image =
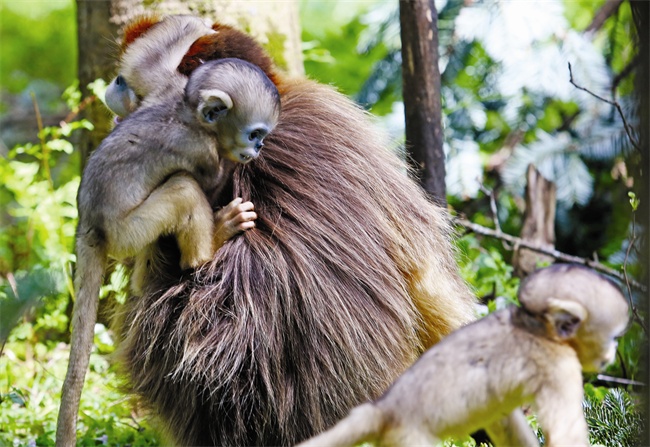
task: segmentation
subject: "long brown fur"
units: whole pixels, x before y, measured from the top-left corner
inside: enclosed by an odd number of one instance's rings
[[[179,445],[289,445],[301,441],[333,424],[360,402],[377,397],[426,348],[473,318],[473,298],[458,274],[450,238],[451,231],[446,210],[434,205],[407,175],[405,164],[394,154],[367,114],[333,89],[307,80],[288,80],[273,74],[283,99],[279,125],[266,139],[260,158],[235,171],[231,196],[254,202],[258,217],[256,228],[228,241],[206,268],[189,277],[180,275],[174,241],[164,240],[146,283],[144,296],[129,299],[115,325],[122,339],[119,355],[129,389],[160,418],[171,439]],[[255,44],[246,50],[247,60],[268,56]],[[223,54],[218,47],[211,54]]]

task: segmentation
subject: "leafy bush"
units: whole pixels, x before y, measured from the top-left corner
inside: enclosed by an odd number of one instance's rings
[[[591,445],[600,444],[610,447],[619,447],[640,445],[644,426],[644,420],[640,408],[629,393],[622,389],[615,389],[597,388],[587,385],[585,389],[585,398],[583,405],[586,419],[589,429]]]
[[[33,325],[22,324],[12,332],[12,340],[5,347],[4,355],[0,359],[0,445],[27,446],[53,446],[56,428],[56,418],[59,408],[61,388],[66,371],[69,348],[65,343],[35,343]],[[116,373],[109,362],[106,354],[95,349],[92,355],[81,402],[78,430],[78,445],[89,446],[101,445],[122,446],[149,446],[160,445],[161,441],[143,417],[131,412],[132,405],[116,388]],[[111,346],[110,338],[102,326],[96,328],[96,346]]]

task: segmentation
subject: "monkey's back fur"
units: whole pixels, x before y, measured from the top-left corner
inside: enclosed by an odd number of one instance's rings
[[[152,261],[159,272],[146,279],[144,296],[129,299],[116,323],[121,340],[119,355],[130,391],[162,420],[161,426],[178,445],[290,445],[305,439],[333,424],[359,403],[376,397],[434,341],[473,319],[473,300],[456,269],[447,212],[429,201],[364,112],[334,90],[310,81],[296,80],[283,85],[281,118],[277,128],[267,137],[260,158],[235,170],[232,194],[253,202],[258,216],[257,227],[230,240],[215,256],[214,261],[190,277],[180,275],[172,244],[166,244]]]

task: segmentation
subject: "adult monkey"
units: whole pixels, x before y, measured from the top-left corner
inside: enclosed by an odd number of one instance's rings
[[[214,262],[191,278],[180,279],[174,245],[161,240],[159,254],[151,258],[151,273],[144,280],[144,296],[129,299],[116,326],[121,338],[120,356],[131,390],[163,420],[171,439],[182,445],[286,445],[300,441],[334,423],[360,402],[376,397],[427,347],[474,318],[472,295],[459,277],[450,240],[450,225],[446,211],[430,202],[416,183],[407,177],[405,167],[363,111],[333,89],[305,79],[287,79],[276,71],[269,57],[252,38],[232,28],[215,23],[213,30],[192,43],[177,67],[186,76],[204,61],[235,56],[259,66],[275,83],[282,97],[282,112],[278,126],[266,140],[262,157],[235,171],[231,196],[223,195],[226,202],[236,195],[253,202],[258,215],[257,228],[229,241],[215,256]],[[126,29],[120,74],[138,98],[146,98],[159,87],[154,83],[134,83],[126,73],[140,73],[139,79],[147,79],[146,58],[134,57],[142,46],[167,52],[152,35],[164,22],[148,17]]]

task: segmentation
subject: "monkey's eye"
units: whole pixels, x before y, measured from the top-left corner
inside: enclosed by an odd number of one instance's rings
[[[256,129],[250,133],[249,138],[250,141],[260,140],[264,138],[265,136],[265,132],[260,129]]]

